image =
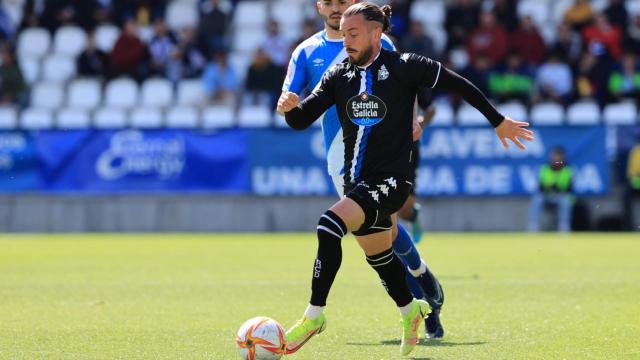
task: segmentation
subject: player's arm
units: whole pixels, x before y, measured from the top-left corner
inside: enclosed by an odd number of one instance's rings
[[[333,71],[328,71],[323,77],[323,79],[310,95],[301,102],[297,94],[290,92],[283,93],[278,102],[277,111],[283,113],[286,121],[289,126],[296,130],[302,130],[308,127],[335,103],[333,92],[335,77]]]
[[[407,63],[411,68],[410,73],[414,74],[418,82],[418,87],[423,86],[429,86],[433,88],[454,92],[461,96],[467,102],[481,112],[489,121],[494,126],[497,135],[505,147],[508,148],[507,138],[523,150],[527,148],[520,142],[519,137],[529,141],[533,141],[533,132],[527,129],[528,123],[515,121],[499,113],[482,92],[474,85],[469,81],[453,71],[430,59],[420,56],[412,54],[404,54]]]
[[[295,93],[299,96],[308,84],[308,78],[306,70],[306,62],[307,60],[305,51],[299,46],[293,53],[289,62],[285,79],[282,88],[281,99],[289,92]],[[284,117],[284,113],[281,113],[277,108],[277,112]]]

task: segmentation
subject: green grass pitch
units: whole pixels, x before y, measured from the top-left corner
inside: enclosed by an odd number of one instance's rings
[[[269,316],[289,327],[302,313],[308,300],[315,247],[314,234],[256,234],[228,235],[156,234],[150,235],[5,235],[0,237],[0,359],[236,359],[235,332],[246,319],[259,315]],[[551,235],[501,234],[429,234],[419,247],[445,288],[446,300],[442,318],[447,333],[442,341],[422,342],[408,359],[640,359],[640,236],[636,234]],[[327,331],[287,359],[368,360],[399,359],[399,314],[351,236],[343,239],[344,260],[329,299]]]

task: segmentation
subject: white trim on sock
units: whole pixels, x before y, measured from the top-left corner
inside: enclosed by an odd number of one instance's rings
[[[316,306],[309,304],[304,314],[308,319],[313,320],[317,319],[323,312],[323,311],[325,307],[323,306]]]
[[[425,273],[427,270],[427,264],[421,258],[421,264],[418,269],[414,270],[408,267],[409,274],[410,272],[413,277],[418,277]]]

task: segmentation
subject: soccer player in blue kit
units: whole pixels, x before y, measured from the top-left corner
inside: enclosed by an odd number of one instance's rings
[[[313,270],[311,299],[303,317],[287,331],[287,353],[296,352],[312,337],[327,328],[324,307],[342,259],[341,239],[351,231],[366,255],[366,260],[378,274],[388,294],[394,301],[400,312],[403,331],[400,349],[403,355],[409,354],[418,343],[420,326],[430,306],[427,302],[413,298],[404,276],[405,268],[392,250],[393,224],[397,212],[406,200],[412,185],[410,163],[413,156],[413,122],[416,93],[422,88],[426,87],[455,92],[484,115],[495,129],[497,136],[507,149],[509,139],[521,149],[527,149],[520,140],[533,141],[533,133],[526,129],[527,123],[517,122],[499,113],[476,86],[436,61],[414,54],[402,54],[381,48],[381,35],[390,28],[390,6],[379,7],[370,3],[360,3],[351,6],[344,12],[340,24],[348,59],[330,68],[308,97],[301,101],[297,94],[289,91],[283,93],[278,102],[278,112],[284,113],[287,124],[294,129],[302,130],[308,127],[335,104],[343,134],[344,146],[344,196],[320,217],[317,228],[318,250]]]
[[[328,68],[343,61],[348,57],[343,45],[342,34],[339,29],[341,16],[347,8],[355,3],[355,0],[321,0],[316,3],[317,11],[324,21],[324,29],[301,43],[295,50],[290,61],[286,78],[282,89],[284,94],[288,91],[301,95],[305,89],[311,91],[317,85]],[[394,221],[394,235],[393,249],[407,268],[406,278],[414,298],[427,300],[431,308],[431,312],[425,322],[426,338],[441,338],[444,334],[439,315],[444,299],[442,287],[420,256],[407,230],[400,224]],[[343,198],[344,152],[343,136],[335,105],[320,117],[328,163],[328,170],[338,194]],[[384,49],[395,50],[393,43],[384,33],[381,39],[381,44]],[[415,133],[421,134],[421,126],[415,126]]]

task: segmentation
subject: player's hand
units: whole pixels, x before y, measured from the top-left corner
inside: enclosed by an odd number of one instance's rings
[[[526,146],[519,140],[522,139],[529,141],[534,141],[533,132],[525,128],[529,126],[529,124],[525,122],[519,122],[515,121],[508,117],[505,117],[504,121],[495,129],[497,135],[505,148],[508,149],[509,147],[507,140],[508,139],[518,146],[521,150],[526,150]]]
[[[283,92],[280,97],[277,104],[277,111],[280,115],[284,115],[284,113],[289,112],[299,104],[299,99],[298,95],[292,92]]]
[[[421,124],[424,122],[424,117],[420,115],[420,116],[415,117],[417,118],[413,121],[413,128],[412,137],[414,142],[419,140],[421,137],[423,133],[423,129]]]

